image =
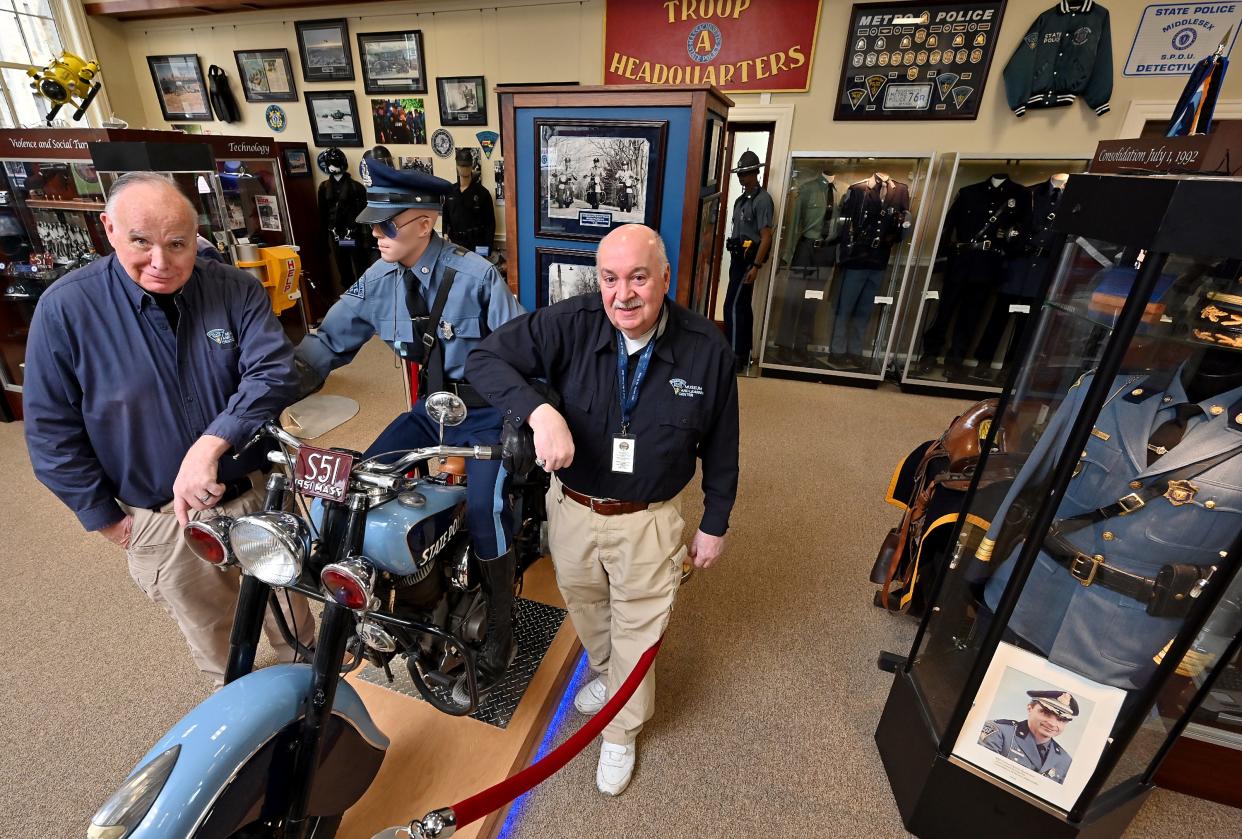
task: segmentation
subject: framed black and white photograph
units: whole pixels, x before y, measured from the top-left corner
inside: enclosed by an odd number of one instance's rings
[[[536,119],[535,123],[537,164],[540,174],[538,235],[572,239],[597,240],[615,227],[629,222],[658,227],[661,171],[668,121],[617,121]]]
[[[358,33],[357,38],[365,92],[369,94],[400,93],[427,93],[427,78],[425,66],[422,33],[418,30],[392,32]]]
[[[163,116],[165,120],[196,120],[209,121],[213,119],[200,62],[197,54],[146,56]]]
[[[583,294],[599,293],[599,284],[594,250],[581,250],[546,248],[536,248],[537,275],[536,306],[541,307],[554,304],[568,298]]]
[[[487,125],[487,113],[484,76],[466,76],[464,77],[437,77],[437,84],[441,125]]]
[[[298,21],[295,25],[304,80],[309,81],[351,81],[355,78],[348,35],[348,26],[345,18],[304,21]]]
[[[953,750],[953,754],[1024,791],[1066,811],[1072,808],[1098,764],[1126,695],[1123,690],[1096,682],[1016,646],[1001,642],[992,660]]]
[[[328,146],[361,147],[363,144],[357,108],[353,91],[346,90],[306,92],[305,97],[315,146]]]
[[[246,101],[256,102],[297,101],[297,94],[292,72],[290,55],[287,49],[267,49],[263,50],[233,51]]]

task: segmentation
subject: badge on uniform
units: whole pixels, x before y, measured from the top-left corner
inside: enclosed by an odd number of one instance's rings
[[[634,465],[636,449],[636,441],[634,437],[626,435],[615,435],[613,439],[612,472],[617,473],[632,474],[634,470]]]
[[[455,334],[452,324],[441,319],[438,329],[440,336],[447,341],[453,338]]]

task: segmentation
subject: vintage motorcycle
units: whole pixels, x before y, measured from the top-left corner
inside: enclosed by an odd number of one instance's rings
[[[593,174],[588,177],[585,196],[592,209],[598,209],[601,203],[602,189],[602,185],[599,177]]]
[[[273,446],[267,458],[285,468],[268,476],[265,510],[233,520],[224,516],[190,522],[184,532],[198,557],[219,567],[238,564],[243,572],[224,686],[188,714],[160,739],[91,820],[89,839],[151,839],[169,837],[256,839],[323,839],[334,836],[344,811],[360,799],[380,769],[389,741],[372,720],[353,686],[341,677],[367,660],[389,675],[393,659],[402,658],[419,693],[436,708],[453,716],[471,713],[481,702],[473,665],[486,635],[486,601],[465,525],[465,487],[456,458],[500,459],[502,446],[443,446],[444,428],[464,421],[467,407],[455,394],[435,393],[426,400],[428,415],[440,425],[441,445],[410,451],[388,465],[361,459],[355,451],[308,447],[271,422],[249,444],[266,441]],[[264,615],[269,603],[287,641],[297,644],[275,600],[281,587],[325,603],[314,650],[299,650],[312,661],[252,670]],[[534,469],[528,480],[514,476],[512,493],[518,575],[543,554],[545,473]],[[427,462],[435,460],[447,469],[434,476],[425,475]],[[303,495],[315,498],[308,510]]]
[[[567,208],[573,205],[574,200],[572,187],[571,176],[565,175],[558,177],[556,193],[556,202],[563,208]]]

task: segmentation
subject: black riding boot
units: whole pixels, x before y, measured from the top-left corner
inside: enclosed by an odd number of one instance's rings
[[[481,695],[488,692],[500,682],[515,656],[516,648],[513,637],[513,590],[516,560],[514,550],[511,546],[507,552],[493,559],[478,559],[482,589],[488,601],[486,636],[483,648],[477,659],[477,674],[478,690]]]

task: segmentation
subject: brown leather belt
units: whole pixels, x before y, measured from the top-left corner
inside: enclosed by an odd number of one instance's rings
[[[634,502],[606,499],[600,499],[577,492],[562,484],[562,490],[565,496],[601,515],[607,516],[627,514],[646,510],[649,506],[649,502]]]

